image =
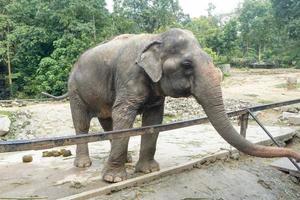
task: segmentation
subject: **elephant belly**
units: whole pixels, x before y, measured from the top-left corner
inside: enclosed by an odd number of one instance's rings
[[[100,112],[98,113],[98,117],[102,118],[103,119],[111,118],[112,114],[112,108],[111,106],[106,104],[102,104],[101,106],[100,104]]]

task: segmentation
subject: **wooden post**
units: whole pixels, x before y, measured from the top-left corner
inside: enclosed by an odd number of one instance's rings
[[[248,121],[249,115],[247,112],[246,114],[240,115],[239,120],[240,129],[240,133],[245,139],[246,137],[246,133],[248,125]]]

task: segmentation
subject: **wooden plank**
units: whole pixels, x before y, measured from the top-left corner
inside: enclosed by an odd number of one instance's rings
[[[239,119],[240,121],[239,120],[240,126],[240,133],[245,139],[246,137],[246,133],[248,125],[248,123],[249,113],[247,113],[242,115],[241,115]]]
[[[167,176],[183,172],[188,170],[192,170],[194,168],[201,168],[201,166],[207,163],[211,163],[217,160],[223,160],[227,158],[232,154],[238,152],[238,150],[234,149],[231,151],[226,151],[224,150],[215,154],[208,156],[192,161],[176,166],[171,167],[155,172],[129,179],[118,183],[114,183],[110,185],[100,188],[87,191],[77,194],[59,199],[60,200],[83,200],[95,197],[101,195],[108,194],[112,192],[118,191],[126,188],[138,186],[145,183]],[[276,137],[277,140],[284,141],[291,139],[296,133],[288,133],[288,134]],[[270,144],[273,142],[269,139],[268,139],[255,143],[258,144]]]
[[[228,157],[230,153],[228,151],[224,151],[224,152],[219,153],[199,159],[200,160],[193,161],[176,166],[167,168],[156,172],[154,172],[133,178],[118,183],[114,183],[110,185],[97,189],[95,189],[84,192],[67,197],[64,197],[58,200],[83,200],[94,197],[100,195],[106,194],[117,191],[127,188],[131,187],[138,186],[145,183],[170,175],[183,172],[194,168],[198,168],[205,163],[212,161],[224,159]]]

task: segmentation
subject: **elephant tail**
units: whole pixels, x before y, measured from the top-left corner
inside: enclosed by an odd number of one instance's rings
[[[55,96],[45,92],[41,92],[42,94],[46,96],[54,99],[55,100],[60,100],[64,99],[68,97],[68,93],[66,93],[60,96]]]

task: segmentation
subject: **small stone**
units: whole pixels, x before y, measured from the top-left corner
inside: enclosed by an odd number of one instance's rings
[[[63,156],[63,153],[67,150],[65,149],[60,149],[61,156],[62,154]]]
[[[19,103],[16,101],[14,101],[10,104],[12,104],[12,106],[19,106]]]
[[[54,157],[58,157],[58,156],[62,155],[60,151],[54,150],[53,149],[52,153]]]
[[[23,102],[22,102],[21,103],[20,102],[18,106],[20,107],[24,107],[28,105],[27,104]]]
[[[297,89],[297,78],[295,77],[288,77],[287,80],[287,88],[288,90],[292,90]]]
[[[230,156],[230,158],[235,160],[239,160],[240,156],[240,154],[238,153],[232,153]]]
[[[45,152],[42,152],[42,157],[51,157],[53,155],[52,152],[47,151],[43,151]]]
[[[293,106],[285,106],[281,108],[282,113],[283,112],[298,113],[298,108]]]
[[[296,125],[300,125],[300,114],[297,113],[283,112],[281,117],[283,120],[287,120],[288,122],[288,123]]]
[[[31,155],[24,155],[22,159],[24,163],[27,163],[32,162],[33,158]]]
[[[86,187],[80,182],[76,181],[72,181],[70,187],[71,188],[79,189],[83,187]]]
[[[63,157],[68,157],[72,155],[71,151],[69,150],[64,150],[62,154]]]

